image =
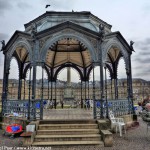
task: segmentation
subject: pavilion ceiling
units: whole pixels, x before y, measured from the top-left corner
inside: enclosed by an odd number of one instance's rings
[[[24,47],[20,46],[18,46],[18,48],[17,46],[14,54],[14,58],[15,56],[19,61],[20,62],[24,62],[24,63],[29,61],[28,53],[26,49]]]
[[[77,65],[81,67],[86,67],[90,65],[91,63],[91,57],[89,52],[87,48],[79,41],[75,40],[76,39],[72,39],[66,38],[68,39],[65,39],[58,41],[52,46],[49,49],[46,56],[46,64],[51,67],[56,67],[61,65],[65,63],[72,63]]]
[[[112,64],[118,61],[121,56],[122,56],[120,50],[116,47],[111,47],[108,52],[107,55],[107,63],[111,63]]]

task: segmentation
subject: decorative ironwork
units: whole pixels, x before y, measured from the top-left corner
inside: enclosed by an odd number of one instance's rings
[[[126,100],[115,100],[111,101],[112,100],[108,101],[108,109],[113,111],[115,115],[116,116],[120,116],[124,115],[131,114],[131,111],[130,112],[127,110],[131,110],[131,109],[132,107],[132,103],[130,99],[130,101]]]
[[[44,65],[43,63],[42,70],[42,84],[41,91],[42,93],[41,94],[40,107],[40,113],[41,111],[40,116],[41,121],[43,118],[43,83],[44,71],[44,67],[43,69]]]
[[[40,113],[41,115],[40,108],[40,100],[32,100],[31,99],[30,104],[29,106],[29,101],[27,100],[20,100],[22,101],[16,100],[8,100],[4,102],[3,105],[4,105],[3,110],[3,115],[12,114],[12,116],[15,112],[15,115],[21,118],[24,118],[32,120],[39,119],[40,119]]]
[[[47,28],[43,28],[42,32],[38,32],[37,27],[40,28],[40,17],[39,18],[39,22],[32,21],[27,25],[24,26],[26,27],[25,32],[17,31],[7,44],[5,47],[5,41],[1,41],[2,45],[2,49],[5,56],[4,63],[3,91],[2,102],[3,113],[9,113],[12,111],[18,113],[22,113],[28,120],[43,119],[43,70],[45,66],[48,75],[48,79],[51,83],[51,87],[50,86],[48,81],[48,99],[53,100],[53,83],[55,80],[55,101],[56,99],[56,83],[57,75],[60,70],[65,67],[73,67],[79,72],[81,81],[81,108],[83,108],[83,100],[84,94],[82,82],[85,81],[85,100],[87,97],[87,89],[86,81],[88,81],[88,99],[89,97],[89,75],[93,66],[93,114],[94,118],[104,118],[104,116],[108,116],[108,109],[112,109],[116,115],[120,115],[126,113],[134,113],[132,97],[132,83],[131,64],[131,60],[130,56],[133,50],[133,42],[131,41],[129,46],[127,43],[119,32],[110,32],[111,26],[103,22],[98,26],[99,21],[95,21],[99,18],[94,19],[96,27],[94,31],[90,29],[88,24],[84,27],[78,25],[71,22],[66,18],[67,21],[57,26],[44,30]],[[105,87],[106,103],[104,103],[104,96],[103,73],[103,62],[106,62],[109,50],[113,47],[119,50],[119,56],[116,63],[120,62],[119,61],[120,57],[123,57],[125,61],[125,65],[128,70],[127,76],[128,84],[128,101],[119,101],[121,100],[107,102],[107,87]],[[16,48],[22,46],[24,47],[26,55],[24,61],[18,59],[19,63],[23,62],[23,66],[19,68],[19,88],[18,99],[21,99],[21,79],[25,78],[24,79],[24,100],[17,101],[13,101],[7,100],[8,86],[8,79],[10,63],[12,56],[16,55]],[[82,62],[83,64],[81,65],[75,61],[71,62],[68,60],[54,66],[55,62],[56,52],[60,52],[63,50],[57,49],[58,41],[62,41],[66,39],[70,39],[78,41],[79,49],[73,49],[69,52],[81,52]],[[41,100],[35,100],[36,90],[36,66],[41,65],[42,63],[42,75]],[[100,89],[99,91],[100,99],[96,101],[95,88],[94,65],[100,66]],[[112,68],[113,62],[110,62],[110,65],[107,67],[110,72],[111,78],[111,96],[112,94],[112,79],[114,79],[115,88],[117,88],[117,68]],[[27,71],[30,67],[29,82],[29,94],[27,102],[25,99],[25,79]],[[53,60],[51,65],[46,62],[47,58],[47,53],[48,51],[52,53],[55,52],[55,53],[52,59],[50,54],[49,56],[50,60]],[[31,82],[31,63],[33,71],[32,75],[32,85]],[[115,92],[115,98],[118,99],[118,93]],[[108,77],[105,77],[105,85],[107,84],[106,79]],[[99,26],[99,34],[96,29]],[[56,51],[52,48],[56,45]],[[49,91],[51,89],[51,98]],[[77,18],[77,22],[81,22]],[[86,19],[86,14],[83,13]],[[87,58],[84,56],[86,54]],[[88,63],[86,65],[87,59]],[[107,32],[107,35],[104,33]],[[42,16],[42,20],[44,19]],[[83,52],[87,52],[87,54]]]
[[[31,65],[30,67],[29,80],[29,92],[28,105],[28,120],[30,120],[30,102],[31,104],[30,100],[31,96],[30,98],[31,93],[30,95],[31,90],[30,92],[31,88]]]
[[[106,63],[104,67],[105,71],[105,93],[106,105],[106,118],[108,118],[108,107],[107,94],[107,80],[106,67]]]
[[[95,99],[95,76],[94,67],[94,63],[93,65],[93,118],[96,119],[97,117],[98,112],[97,111]]]

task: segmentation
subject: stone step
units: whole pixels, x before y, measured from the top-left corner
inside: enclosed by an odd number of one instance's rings
[[[37,135],[41,135],[39,134],[44,135],[75,135],[80,134],[78,135],[83,134],[99,134],[99,129],[60,129],[58,130],[39,130],[37,131]]]
[[[68,146],[71,145],[69,146],[78,145],[102,145],[100,146],[104,147],[104,143],[101,141],[53,141],[51,142],[34,142],[33,141],[32,146]]]
[[[101,135],[98,133],[100,132],[98,126],[97,121],[93,119],[94,120],[43,120],[39,122],[37,133],[34,139],[33,146],[57,146],[84,145],[100,145],[104,146],[103,142],[101,140]]]
[[[83,120],[73,119],[75,120],[71,119],[69,120],[42,120],[38,123],[43,124],[95,124],[98,122],[94,119],[87,120],[81,119]]]
[[[88,135],[36,135],[34,140],[35,142],[39,142],[43,141],[41,142],[60,141],[101,141],[101,136],[98,134],[90,134]]]
[[[96,124],[40,124],[39,126],[39,130],[44,130],[44,129],[48,130],[52,130],[55,129],[53,130],[60,129],[90,129],[90,128],[94,129],[98,129],[98,125]]]

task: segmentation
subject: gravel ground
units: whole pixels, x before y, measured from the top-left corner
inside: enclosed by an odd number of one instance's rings
[[[142,120],[139,116],[138,120],[140,124],[140,126],[132,129],[128,130],[126,135],[123,134],[122,138],[121,136],[120,138],[119,133],[115,134],[113,134],[114,140],[114,142],[113,147],[106,147],[102,148],[98,146],[81,146],[63,147],[48,147],[50,148],[45,147],[45,150],[150,150],[150,128],[148,134],[146,130],[147,126],[146,123],[142,121]],[[22,139],[21,137],[17,137],[13,139],[10,139],[9,136],[3,136],[2,133],[3,133],[1,129],[0,131],[0,150],[2,149],[2,145],[4,150],[6,149],[6,150],[13,147],[15,149],[19,149],[19,150],[23,149],[21,147],[22,143]],[[30,147],[31,148],[27,147],[27,148],[23,147],[25,149],[33,149]],[[37,150],[39,149],[39,150],[41,149],[36,147]]]

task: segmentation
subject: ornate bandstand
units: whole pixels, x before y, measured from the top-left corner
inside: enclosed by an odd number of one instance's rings
[[[131,41],[129,45],[119,31],[115,32],[110,31],[112,26],[97,17],[91,13],[86,11],[78,12],[61,12],[49,11],[36,18],[25,25],[25,31],[16,31],[10,39],[7,44],[2,47],[4,58],[4,71],[3,84],[2,107],[2,111],[3,115],[12,111],[16,112],[20,112],[30,120],[43,119],[43,71],[45,70],[48,77],[49,88],[50,90],[47,99],[53,100],[52,91],[56,82],[58,74],[63,68],[68,67],[68,68],[72,67],[79,73],[80,77],[81,83],[85,82],[85,87],[89,80],[90,73],[93,72],[93,118],[101,118],[108,117],[108,107],[106,81],[106,68],[110,75],[111,81],[115,87],[114,97],[116,101],[110,103],[117,109],[122,107],[124,113],[134,113],[132,97],[132,80],[131,57],[133,49],[133,42]],[[14,100],[8,100],[8,88],[10,64],[13,57],[17,59],[19,74],[18,99]],[[127,97],[125,101],[118,100],[118,91],[117,87],[118,85],[117,81],[118,77],[118,65],[121,58],[124,60],[127,79]],[[42,68],[42,92],[40,100],[36,96],[36,89],[37,65]],[[95,99],[95,85],[94,68],[99,65],[100,79],[100,89],[99,91],[100,99]],[[29,73],[28,86],[28,99],[24,99],[20,92],[24,87],[23,85],[27,79],[27,72]],[[81,95],[81,108],[83,108],[83,99]],[[97,107],[97,101],[99,101],[101,105]],[[36,107],[38,103],[40,107]]]

